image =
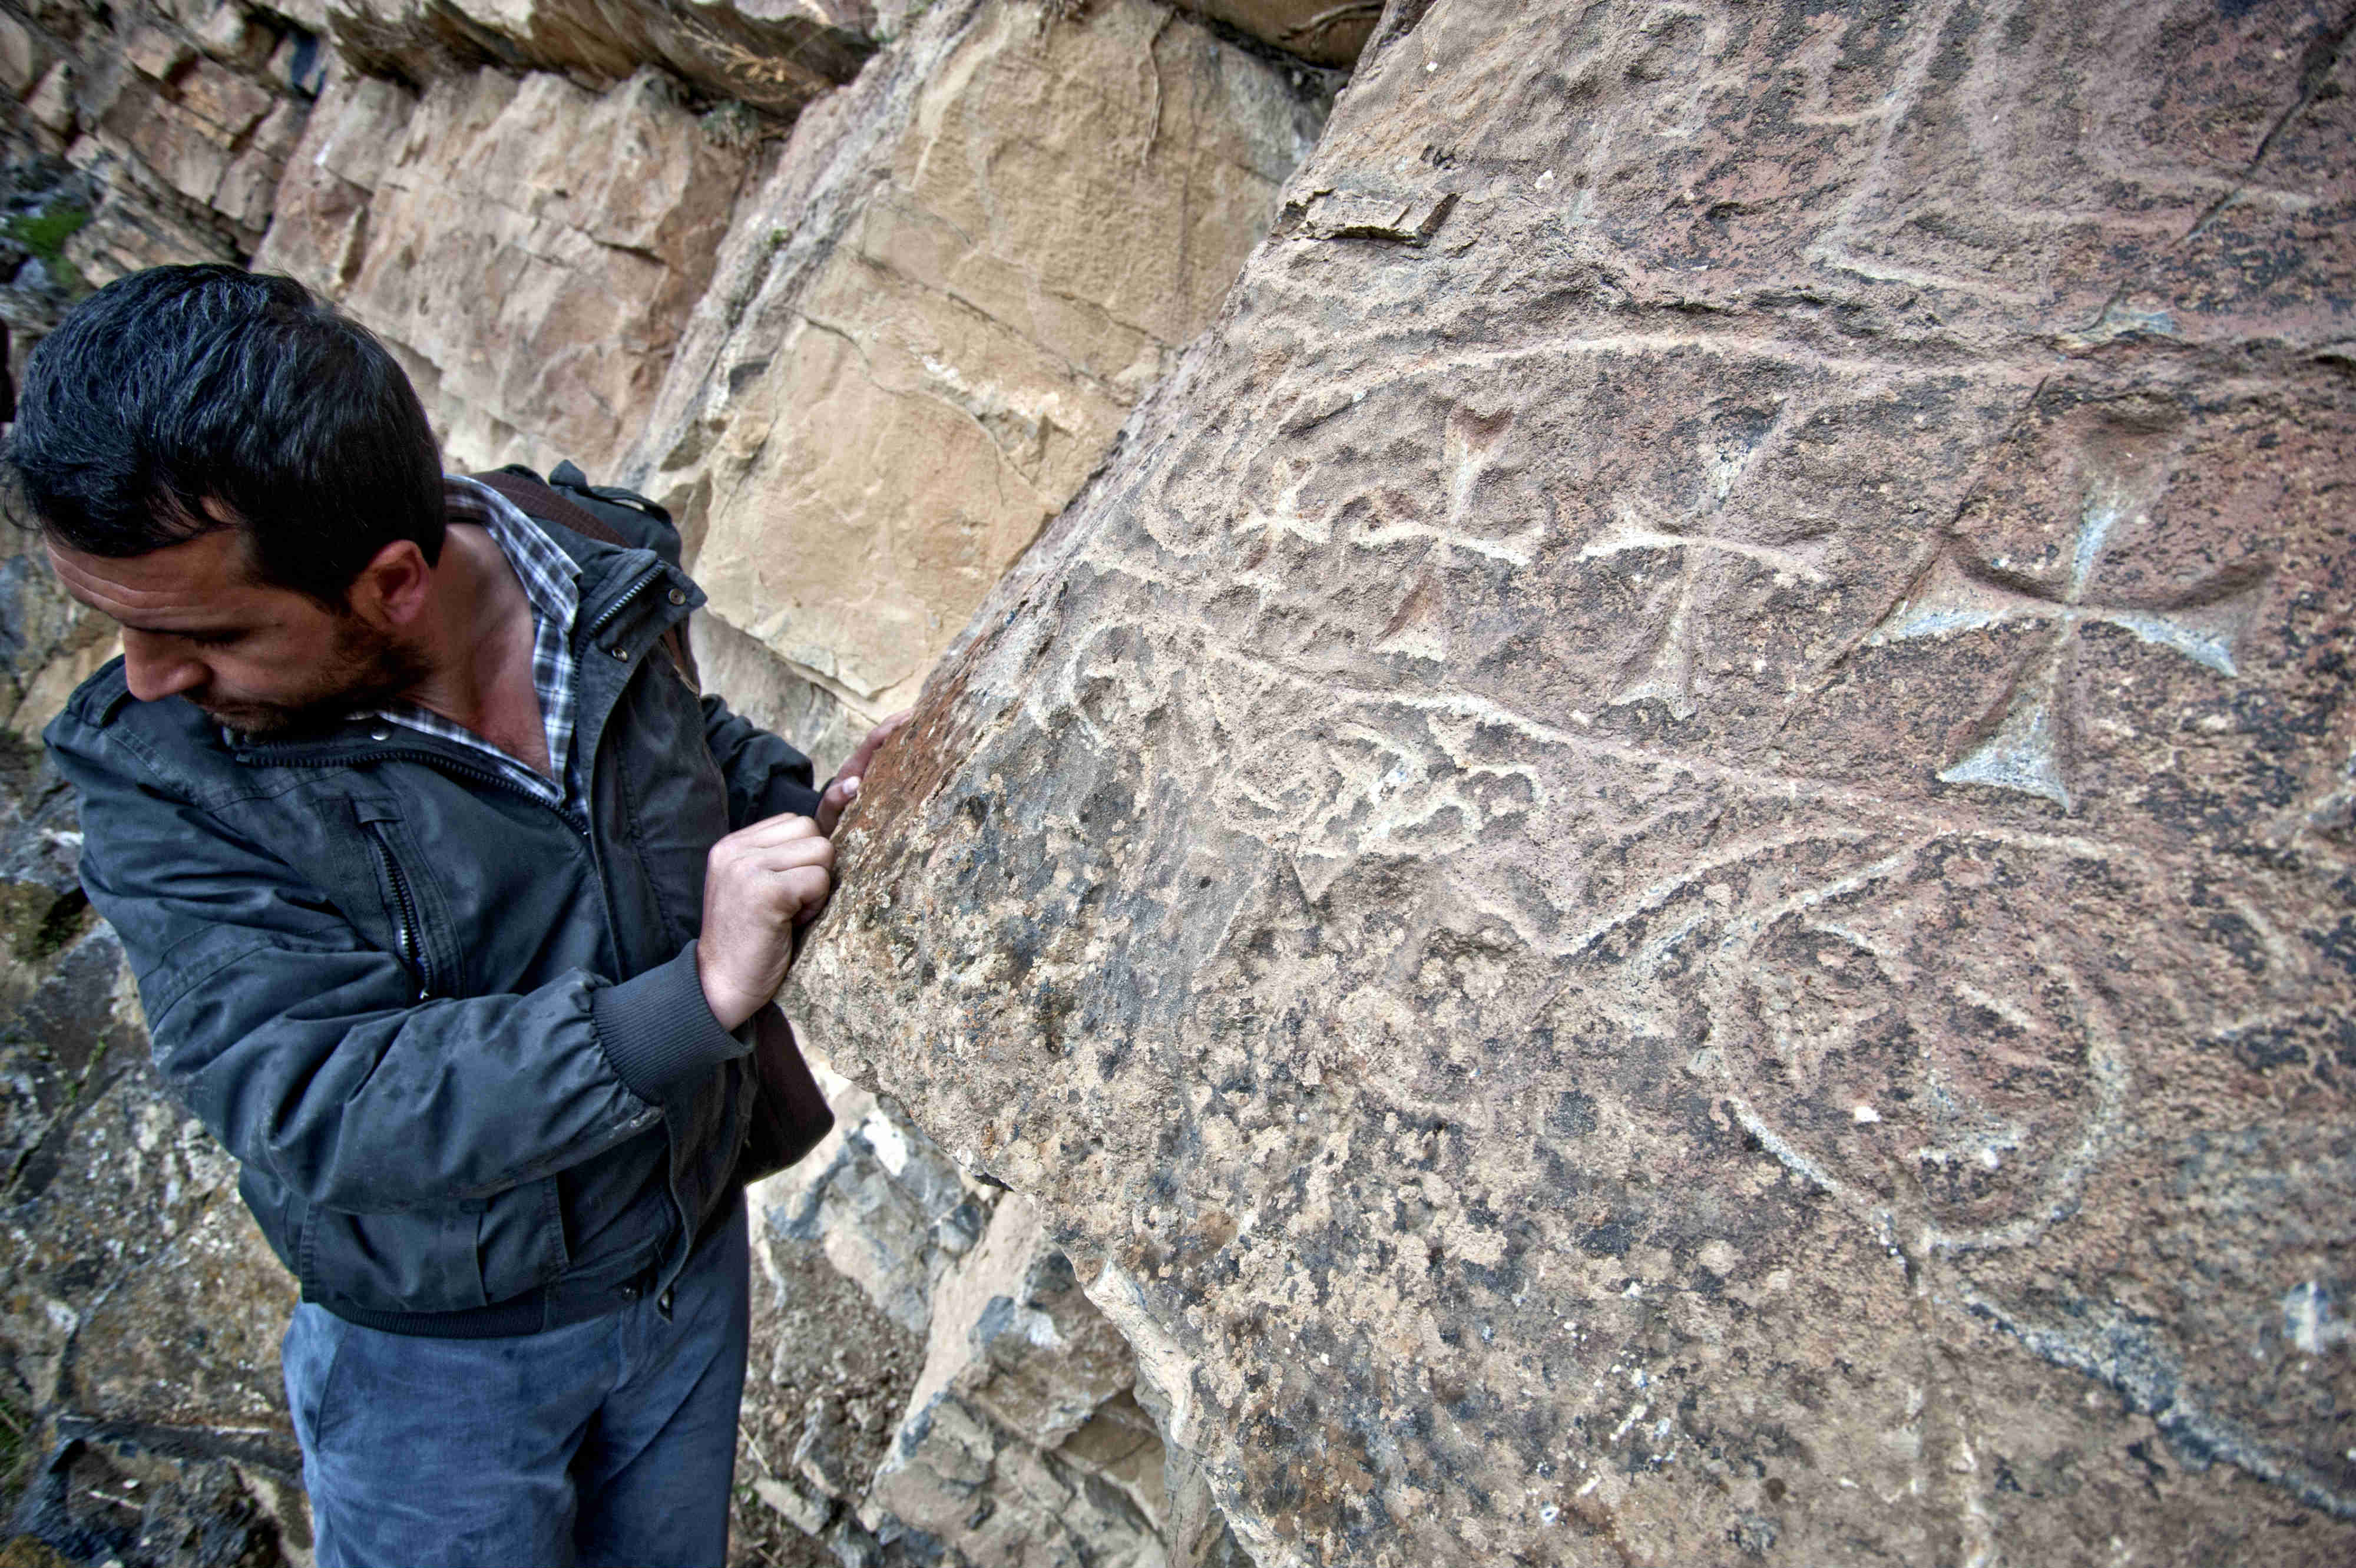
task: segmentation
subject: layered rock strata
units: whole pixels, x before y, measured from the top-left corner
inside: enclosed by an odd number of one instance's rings
[[[1317,135],[1324,106],[1323,78],[1236,48],[1191,19],[1140,0],[1106,0],[1068,24],[1026,3],[937,5],[852,88],[806,114],[764,186],[743,203],[627,475],[681,517],[714,613],[866,719],[902,705],[982,595],[1085,479],[1140,395],[1212,316],[1247,252],[1274,217],[1276,190]]]
[[[796,970],[795,998],[836,1067],[894,1096],[966,1165],[1039,1203],[1092,1297],[1138,1350],[1141,1382],[1259,1563],[2340,1563],[2356,1554],[2355,1072],[2348,487],[2355,442],[2350,17],[2340,5],[1504,6],[1395,7],[1214,328],[1130,422],[1118,453],[980,610],[858,808],[838,897]]]
[[[170,0],[114,9],[36,0],[18,11],[0,14],[0,108],[13,157],[35,151],[61,155],[89,177],[96,204],[58,253],[40,258],[52,269],[61,260],[93,285],[143,266],[188,261],[241,262],[269,226],[279,180],[322,83],[331,52],[317,30],[286,13],[223,0]]]
[[[605,478],[637,432],[691,310],[709,282],[715,250],[747,166],[748,154],[696,113],[669,78],[646,70],[598,94],[545,71],[519,78],[489,69],[439,78],[420,95],[386,78],[340,74],[321,98],[277,195],[274,221],[252,264],[293,274],[366,323],[397,350],[426,403],[450,463],[466,468],[521,460],[543,469],[568,456]]]
[[[787,120],[810,102],[855,75],[878,38],[896,30],[905,6],[861,0],[787,0],[783,3],[691,0],[669,5],[655,0],[527,0],[521,5],[444,0],[304,0],[323,5],[328,27],[347,58],[368,74],[416,82],[487,67],[562,75],[593,91],[612,87],[652,66],[712,101],[738,102]]]

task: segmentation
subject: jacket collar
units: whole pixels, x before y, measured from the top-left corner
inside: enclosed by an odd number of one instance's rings
[[[649,550],[610,546],[556,527],[546,532],[581,564],[580,602],[570,643],[580,666],[573,743],[584,758],[593,758],[605,723],[630,675],[666,631],[703,602],[703,596],[688,576]],[[493,772],[486,760],[461,748],[372,715],[356,715],[331,731],[290,741],[255,741],[233,736],[224,737],[239,761],[253,765],[318,766],[372,760],[390,752],[412,755],[463,771]]]

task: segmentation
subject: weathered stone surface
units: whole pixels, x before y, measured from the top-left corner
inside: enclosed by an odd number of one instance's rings
[[[1382,9],[1377,0],[1186,0],[1183,7],[1321,66],[1346,68],[1355,60]]]
[[[1035,1203],[1017,1197],[1002,1199],[992,1213],[989,1232],[966,1266],[935,1295],[925,1369],[912,1395],[912,1409],[920,1411],[938,1396],[954,1395],[1043,1446],[1059,1446],[1110,1400],[1130,1391],[1135,1377],[1129,1347],[1082,1293],[1067,1258],[1046,1238]]]
[[[49,0],[32,0],[26,18],[10,22],[25,40],[24,61],[46,68],[31,85],[13,89],[22,102],[0,106],[0,142],[12,158],[61,153],[88,176],[97,204],[91,221],[72,236],[62,260],[74,269],[76,289],[148,265],[191,261],[242,262],[261,239],[287,156],[300,134],[326,52],[316,37],[276,14],[247,8],[232,0],[192,0],[177,6],[79,7]],[[282,50],[313,62],[310,75],[273,73],[269,62]],[[5,31],[0,31],[0,65],[12,59]]]
[[[1036,1198],[1262,1568],[1289,1563],[2342,1563],[2356,1555],[2356,1233],[2349,627],[2355,75],[2339,8],[2143,4],[2019,9],[1605,5],[1535,10],[1446,0],[1380,34],[1217,325],[1130,425],[1118,455],[987,602],[852,818],[840,894],[796,970],[796,1003],[835,1066],[894,1096],[964,1162]]]
[[[977,1568],[1034,1563],[1170,1561],[1163,1533],[1163,1451],[1155,1428],[1130,1396],[1136,1369],[1128,1344],[1085,1296],[1066,1256],[1046,1238],[1036,1206],[1019,1197],[1000,1201],[982,1243],[936,1292],[926,1359],[894,1440],[877,1468],[860,1518],[884,1540],[913,1533],[937,1541]]]
[[[723,693],[734,711],[787,739],[813,760],[818,782],[830,779],[864,734],[840,700],[823,686],[801,675],[755,640],[709,615],[697,615],[691,626],[692,645],[705,690]]]
[[[841,1129],[811,1155],[763,1186],[756,1197],[772,1230],[783,1239],[819,1245],[837,1272],[858,1283],[884,1312],[910,1334],[923,1336],[928,1327],[934,1290],[943,1274],[980,1239],[989,1217],[988,1205],[945,1155],[886,1107],[868,1101],[855,1121],[848,1114],[862,1101],[831,1095]]]
[[[289,273],[339,304],[394,346],[419,388],[452,465],[480,468],[519,459],[544,468],[567,456],[605,478],[661,381],[681,327],[710,276],[714,252],[746,165],[744,152],[710,136],[661,76],[646,71],[600,95],[544,72],[521,78],[489,70],[438,80],[419,97],[382,79],[340,77],[322,94],[276,196],[275,220],[253,264]]]
[[[716,271],[628,469],[634,482],[670,505],[701,547],[696,564],[718,618],[761,641],[866,720],[901,704],[981,596],[1098,463],[1132,403],[1210,317],[1323,118],[1316,83],[1216,38],[1195,22],[1138,0],[1114,0],[1064,21],[1023,0],[935,6],[854,85],[805,116],[767,183],[740,205]]]
[[[327,0],[327,22],[339,48],[362,69],[419,81],[485,65],[565,73],[593,87],[611,86],[648,65],[660,66],[715,99],[734,100],[787,117],[859,70],[879,18],[865,0]]]
[[[1171,1464],[1153,1422],[1132,1398],[1135,1361],[1124,1339],[1087,1298],[1068,1260],[1043,1230],[1037,1207],[969,1180],[894,1108],[819,1068],[839,1128],[805,1163],[751,1189],[759,1272],[737,1518],[739,1550],[797,1565],[819,1545],[841,1563],[985,1568],[1097,1563],[1235,1568],[1242,1562],[1203,1485],[1169,1485]]]

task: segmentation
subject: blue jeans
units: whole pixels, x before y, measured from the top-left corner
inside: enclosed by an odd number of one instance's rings
[[[348,1324],[310,1303],[298,1305],[284,1343],[284,1369],[310,1499],[319,1568],[723,1568],[747,1341],[749,1274],[743,1205],[704,1240],[672,1289],[669,1319],[646,1295],[607,1316],[519,1337],[467,1340],[393,1335]]]

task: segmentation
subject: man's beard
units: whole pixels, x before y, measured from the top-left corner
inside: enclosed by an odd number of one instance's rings
[[[187,694],[193,703],[223,726],[251,740],[282,740],[331,729],[355,714],[385,706],[412,687],[428,671],[425,661],[419,654],[375,633],[355,617],[338,619],[334,643],[313,690],[291,699],[270,703],[221,701],[206,693]]]

